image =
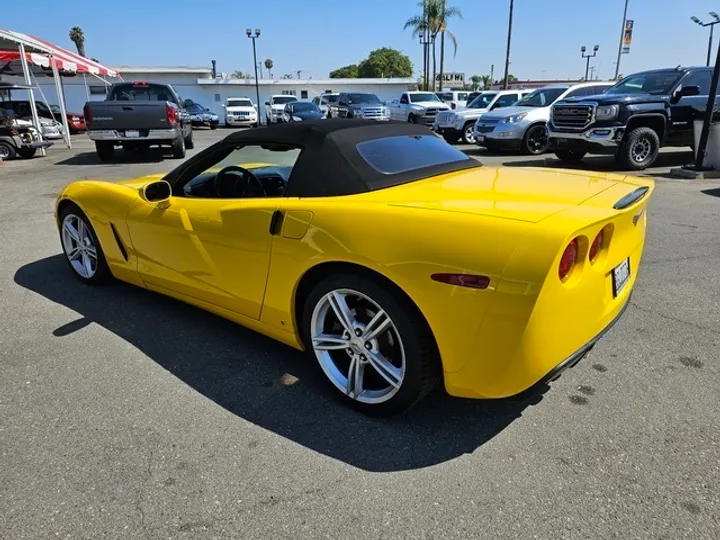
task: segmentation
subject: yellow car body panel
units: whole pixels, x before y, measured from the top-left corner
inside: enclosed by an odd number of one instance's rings
[[[611,174],[560,170],[485,167],[457,172],[356,195],[306,198],[289,197],[228,200],[174,197],[163,207],[140,198],[143,186],[162,177],[152,176],[116,183],[81,181],[70,185],[59,195],[58,206],[72,200],[87,214],[97,234],[111,271],[117,278],[189,302],[302,350],[298,319],[303,309],[296,304],[305,279],[312,280],[315,272],[336,271],[343,265],[361,267],[388,279],[408,295],[426,319],[440,351],[446,389],[452,395],[477,398],[500,398],[518,394],[541,380],[557,366],[599,335],[623,309],[634,285],[644,244],[647,204],[655,184],[650,179]],[[490,284],[484,291],[431,281],[433,273],[465,273],[489,276]],[[564,248],[574,238],[579,238],[579,261],[565,283],[558,278],[558,265]],[[629,256],[632,276],[620,294],[613,297],[611,270]],[[640,186],[649,190],[639,202],[617,211],[612,205]],[[607,233],[600,256],[591,264],[588,258],[589,245],[603,227]],[[271,218],[277,210],[284,215],[279,234],[270,234]]]

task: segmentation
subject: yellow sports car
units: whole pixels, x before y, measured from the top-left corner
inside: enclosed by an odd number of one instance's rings
[[[56,213],[63,249],[74,274],[85,283],[102,283],[111,277],[186,301],[311,354],[332,386],[349,403],[367,413],[388,414],[410,407],[433,389],[441,379],[450,395],[474,398],[504,398],[542,386],[581,359],[623,312],[635,283],[645,239],[646,206],[654,186],[651,180],[612,174],[546,169],[485,167],[419,125],[355,120],[329,120],[267,127],[232,134],[166,174],[119,182],[79,181],[67,186],[57,199]]]

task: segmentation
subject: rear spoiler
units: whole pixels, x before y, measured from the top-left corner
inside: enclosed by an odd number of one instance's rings
[[[626,208],[645,197],[649,190],[649,187],[641,187],[628,194],[623,197],[614,204],[613,208],[617,210],[621,210]]]

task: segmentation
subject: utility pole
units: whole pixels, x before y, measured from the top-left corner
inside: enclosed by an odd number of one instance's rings
[[[618,78],[620,62],[622,51],[626,20],[629,0],[625,0],[624,13],[621,28],[620,39],[619,41],[617,57],[616,68],[614,79],[617,80]]]
[[[258,71],[257,69],[258,65],[256,51],[256,40],[260,35],[260,29],[255,28],[254,35],[249,27],[246,31],[246,36],[252,40],[253,49],[253,53],[255,73],[255,81],[256,95],[258,111],[260,110],[259,86],[258,79]],[[258,113],[258,125],[262,125],[262,118]]]
[[[504,78],[503,89],[507,90],[509,81],[509,73],[510,55],[511,41],[512,27],[514,4],[514,0],[510,0],[509,17],[508,29],[507,42],[506,57],[505,62],[505,71]]]
[[[490,79],[490,83],[491,85],[494,84],[494,64],[491,64]]]
[[[706,65],[710,66],[712,47],[713,37],[713,33],[714,25],[720,23],[720,16],[715,12],[708,13],[716,20],[706,23],[701,22],[697,17],[693,16],[690,17],[692,21],[699,25],[703,27],[710,26],[710,31],[708,47]]]
[[[599,49],[599,45],[595,45],[593,49],[593,54],[586,54],[586,48],[583,44],[581,47],[581,52],[582,58],[586,59],[586,65],[584,81],[588,81],[588,77],[589,67],[590,58],[592,58],[596,56]]]

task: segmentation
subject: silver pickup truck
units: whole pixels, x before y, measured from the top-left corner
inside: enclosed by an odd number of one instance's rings
[[[85,104],[84,111],[88,137],[94,141],[99,158],[104,161],[113,159],[115,146],[121,146],[126,150],[143,150],[153,146],[170,146],[174,158],[185,158],[186,149],[194,149],[194,141],[190,115],[183,105],[183,101],[171,85],[142,82],[128,82],[114,84],[109,90],[106,100],[101,102],[89,102]]]

